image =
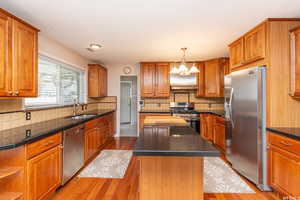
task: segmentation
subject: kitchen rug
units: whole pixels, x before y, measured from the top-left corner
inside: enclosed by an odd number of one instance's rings
[[[79,177],[89,177],[108,178],[123,178],[127,169],[132,156],[132,151],[128,150],[102,150],[100,154],[79,174]]]
[[[230,167],[225,163],[222,159],[213,157],[208,157],[204,158],[204,192],[207,193],[255,193],[241,177]]]
[[[225,163],[222,159],[213,157],[205,157],[204,160],[204,192],[207,193],[255,193],[242,178]],[[132,150],[103,150],[97,158],[88,165],[79,175],[79,177],[109,178],[123,178],[127,169],[132,156]]]

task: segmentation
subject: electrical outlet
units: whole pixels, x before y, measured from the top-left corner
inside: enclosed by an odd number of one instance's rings
[[[31,120],[31,112],[26,112],[26,120]]]
[[[29,130],[26,130],[26,137],[30,137],[31,135],[31,129],[27,129]]]

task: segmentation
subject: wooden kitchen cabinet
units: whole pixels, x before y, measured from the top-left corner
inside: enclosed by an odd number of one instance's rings
[[[107,69],[102,66],[98,64],[89,64],[88,67],[88,96],[93,98],[94,97],[103,97],[107,96]]]
[[[37,85],[38,73],[37,50],[38,34],[39,30],[33,27],[22,20],[1,9],[0,10],[0,41],[1,45],[0,58],[1,58],[0,65],[0,97],[36,97],[38,94],[38,83]]]
[[[31,159],[27,163],[27,173],[28,181],[27,179],[28,187],[28,200],[38,200],[45,199],[51,192],[55,191],[56,188],[60,186],[61,182],[61,171],[62,173],[61,164],[62,160],[61,156],[62,154],[62,150],[60,146],[57,146]]]
[[[226,151],[226,146],[225,129],[225,119],[221,117],[215,117],[214,130],[213,139],[213,143],[218,147],[220,148],[223,153]]]
[[[85,152],[84,150],[85,162],[86,162],[92,158],[93,156],[97,151],[99,146],[100,140],[101,139],[100,136],[98,129],[98,127],[93,127],[92,129],[86,130],[85,135]]]
[[[201,136],[205,139],[213,142],[214,135],[214,122],[215,118],[214,115],[208,114],[200,114],[200,132]]]
[[[257,60],[262,59],[265,57],[266,51],[266,32],[265,23],[262,24],[256,27],[244,36],[244,46],[245,62],[248,63],[253,62]]]
[[[290,44],[291,48],[291,59],[290,82],[290,96],[294,97],[295,98],[300,98],[300,27],[297,28],[292,30],[291,33],[291,40]]]
[[[244,64],[245,60],[244,53],[244,38],[241,38],[229,45],[229,49],[230,59],[231,69],[237,68],[238,67]]]
[[[199,62],[201,63],[197,63],[197,65],[199,72],[197,76],[197,97],[204,97],[205,95],[205,75],[204,68],[205,66],[204,62]]]
[[[141,91],[141,97],[159,97],[164,98],[169,97],[170,93],[169,71],[170,69],[169,63],[141,63],[140,65],[140,69]]]
[[[281,193],[285,195],[295,197],[299,197],[300,195],[299,184],[300,186],[300,151],[299,153],[300,146],[300,142],[286,137],[268,132],[268,153],[269,183],[272,188]]]
[[[205,85],[205,89],[204,96],[207,97],[223,97],[224,95],[224,66],[223,59],[211,59],[213,60],[205,61],[204,72],[205,82],[204,80]]]

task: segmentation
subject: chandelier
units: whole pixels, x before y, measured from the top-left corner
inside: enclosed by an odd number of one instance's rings
[[[193,63],[192,67],[189,69],[186,64],[185,51],[186,53],[187,48],[181,48],[182,52],[183,50],[183,55],[182,60],[178,69],[176,66],[173,66],[170,72],[172,74],[179,74],[181,76],[187,76],[193,73],[197,73],[200,72],[196,66],[195,67],[195,63]]]

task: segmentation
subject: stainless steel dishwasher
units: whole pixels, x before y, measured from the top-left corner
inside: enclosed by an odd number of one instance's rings
[[[84,166],[84,135],[85,125],[79,125],[77,126],[63,131],[63,162],[62,185],[63,185],[71,179],[79,170],[81,168]]]

